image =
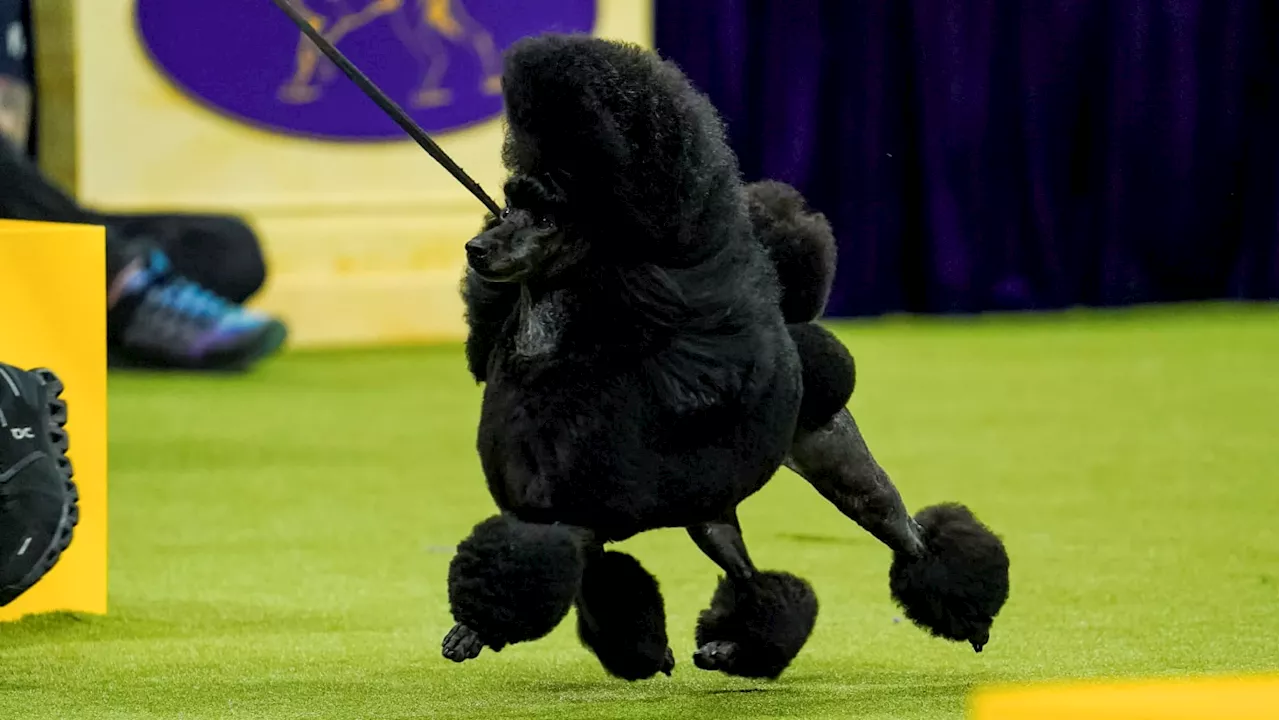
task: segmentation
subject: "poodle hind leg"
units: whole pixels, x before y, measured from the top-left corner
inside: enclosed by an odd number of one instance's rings
[[[912,517],[890,478],[872,456],[849,410],[841,409],[827,424],[812,431],[798,433],[787,464],[845,514],[894,551],[889,583],[892,597],[911,621],[935,635],[954,641],[966,641],[979,653],[989,641],[991,626],[1009,596],[1009,559],[1001,540],[963,505],[951,503],[927,507]]]
[[[855,389],[856,363],[846,347],[830,331],[814,323],[788,325],[788,329],[802,360],[804,388],[798,427],[786,465],[806,480],[843,513],[897,553],[914,558],[925,552],[921,529],[908,512],[896,487],[873,457],[846,406]]]
[[[979,653],[990,639],[990,628],[1009,595],[1009,559],[1002,541],[963,505],[949,503],[925,508],[912,517],[887,472],[876,462],[846,405],[854,389],[856,368],[851,354],[835,336],[815,323],[787,326],[802,358],[805,389],[797,432],[786,464],[846,515],[890,548],[895,553],[890,572],[890,593],[909,619],[939,637],[968,642]]]
[[[700,549],[725,572],[713,596],[710,607],[701,613],[697,622],[694,662],[697,667],[743,677],[776,678],[787,668],[811,635],[818,611],[816,595],[806,581],[789,573],[757,570],[749,558],[736,517],[726,521],[702,524],[688,528],[688,532]]]
[[[991,627],[1009,595],[1009,559],[1001,540],[963,505],[948,503],[925,508],[912,517],[887,473],[875,462],[849,410],[841,409],[827,424],[811,431],[798,433],[787,465],[812,485],[837,508],[894,551],[889,583],[892,597],[914,623],[941,638],[968,642],[979,653],[989,641]]]
[[[669,676],[676,662],[668,643],[664,604],[657,582],[634,557],[621,552],[597,552],[588,561],[583,574],[582,585],[576,601],[579,638],[596,656],[606,671],[615,676],[630,681],[647,679],[660,672]]]
[[[470,536],[461,543],[449,567],[448,586],[450,605],[456,625],[442,640],[442,654],[451,661],[460,662],[475,658],[485,646],[497,651],[510,644],[538,639],[550,633],[567,614],[580,588],[583,573],[585,549],[594,543],[587,531],[566,526],[526,523],[507,516],[496,516],[477,525]]]

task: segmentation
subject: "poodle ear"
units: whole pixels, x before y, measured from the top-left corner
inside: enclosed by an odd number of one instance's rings
[[[468,334],[465,345],[465,351],[469,370],[478,383],[485,382],[492,353],[507,322],[516,310],[520,290],[516,284],[487,282],[468,267],[461,281],[461,293],[464,303]]]

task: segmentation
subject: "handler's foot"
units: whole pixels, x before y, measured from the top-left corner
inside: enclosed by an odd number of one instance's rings
[[[108,357],[112,367],[218,371],[243,371],[280,349],[287,336],[286,327],[279,320],[232,303],[176,273],[163,253],[152,250],[136,260],[115,282],[119,286],[109,299],[108,324]]]
[[[73,469],[66,455],[69,439],[63,427],[67,421],[67,406],[59,397],[64,388],[61,381],[49,370],[25,371],[0,363],[0,606],[7,605],[34,585],[52,569],[71,542],[79,516],[77,488],[72,481]]]
[[[477,657],[483,649],[484,644],[479,635],[473,630],[462,624],[458,623],[451,629],[442,642],[442,652],[443,656],[455,662],[460,663]]]

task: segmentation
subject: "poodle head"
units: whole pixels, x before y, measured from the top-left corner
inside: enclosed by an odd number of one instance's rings
[[[713,107],[675,66],[639,46],[587,36],[550,34],[520,40],[505,53],[503,87],[507,127],[502,156],[508,169],[521,183],[533,178],[558,199],[557,215],[543,216],[509,193],[510,213],[501,223],[537,225],[539,218],[565,231],[564,221],[571,217],[576,235],[592,239],[591,254],[605,262],[692,265],[713,254],[736,236],[748,236],[750,228],[737,162],[724,139],[723,125]],[[535,246],[554,244],[538,239]]]
[[[507,181],[505,188],[507,203],[500,217],[489,217],[481,233],[465,244],[468,266],[481,277],[492,282],[511,282],[548,281],[576,266],[586,255],[587,248],[568,220],[567,203],[564,193],[551,179],[517,174]]]

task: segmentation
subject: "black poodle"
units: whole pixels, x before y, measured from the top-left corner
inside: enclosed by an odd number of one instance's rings
[[[673,670],[662,597],[654,578],[632,557],[603,546],[655,528],[682,527],[725,574],[697,625],[696,666],[741,676],[777,678],[799,652],[813,629],[818,603],[809,583],[787,572],[757,570],[745,550],[735,510],[786,464],[894,552],[889,588],[910,619],[940,636],[982,648],[1008,593],[1008,560],[1001,542],[962,506],[944,504],[910,517],[889,478],[873,459],[845,406],[854,388],[854,361],[838,340],[814,322],[824,308],[835,267],[835,243],[828,224],[789,186],[772,182],[744,185],[715,110],[674,66],[635,46],[581,36],[551,35],[520,41],[506,55],[503,79],[508,128],[502,155],[511,175],[505,187],[507,208],[466,245],[469,267],[463,285],[470,331],[466,346],[469,369],[485,389],[477,445],[489,489],[502,514],[479,524],[459,548],[449,570],[449,597],[456,624],[443,641],[443,655],[458,662],[551,632],[576,604],[579,636],[611,674],[633,681]]]

